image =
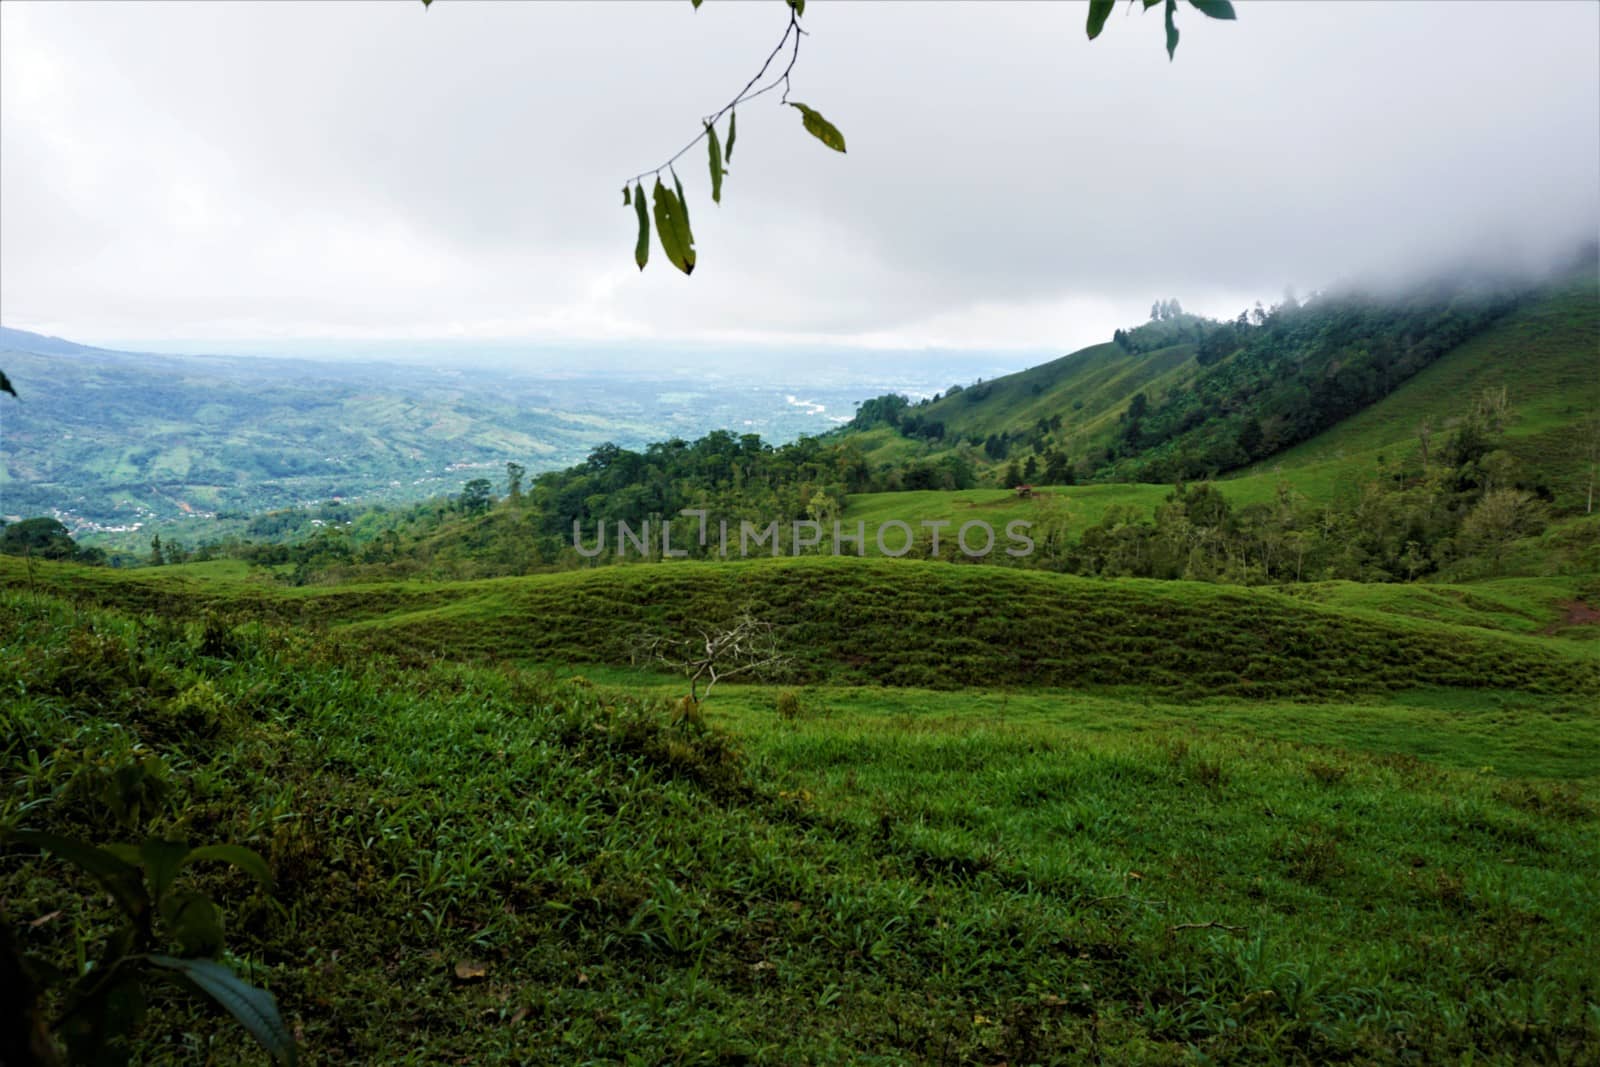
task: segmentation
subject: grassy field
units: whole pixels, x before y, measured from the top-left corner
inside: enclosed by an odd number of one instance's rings
[[[775,625],[792,656],[788,680],[936,688],[1012,685],[1148,690],[1190,699],[1224,695],[1312,699],[1437,685],[1516,689],[1545,693],[1600,694],[1600,646],[1556,625],[1578,580],[1551,579],[1543,586],[1507,586],[1522,591],[1516,604],[1460,593],[1461,609],[1451,618],[1433,618],[1410,609],[1414,587],[1389,587],[1355,606],[1345,606],[1337,589],[1319,604],[1315,586],[1291,595],[1273,589],[1145,580],[1099,580],[1014,568],[908,560],[803,557],[777,560],[618,565],[558,574],[454,583],[405,583],[286,589],[273,583],[174,568],[124,572],[66,565],[36,566],[46,586],[96,604],[194,617],[203,612],[314,625],[343,646],[423,664],[439,659],[529,663],[554,661],[629,664],[648,634],[684,634],[747,611]],[[26,567],[0,560],[0,584],[27,589]],[[1516,621],[1541,610],[1551,633],[1530,632]]]
[[[880,555],[874,533],[880,524],[895,519],[909,524],[923,545],[929,536],[919,523],[949,519],[951,525],[942,531],[942,541],[950,541],[962,523],[978,519],[990,524],[1004,547],[1004,525],[1014,520],[1028,520],[1041,530],[1046,523],[1058,522],[1073,538],[1100,522],[1115,508],[1131,509],[1140,521],[1148,521],[1174,491],[1172,485],[1133,483],[1090,483],[1078,485],[1034,487],[1029,497],[1021,497],[1013,490],[993,488],[955,491],[927,490],[858,494],[849,495],[841,520],[846,534],[853,534],[857,521],[867,523],[867,555]],[[1312,504],[1333,503],[1355,496],[1376,471],[1359,460],[1333,461],[1290,471],[1270,471],[1213,482],[1234,508],[1274,501],[1281,487],[1290,489]],[[890,551],[899,550],[904,534],[892,532],[884,535]]]
[[[245,844],[267,856],[276,884],[270,896],[223,870],[192,876],[224,904],[232,964],[275,993],[310,1062],[796,1063],[1581,1062],[1600,1043],[1594,898],[1600,735],[1592,701],[1561,694],[1431,688],[1341,701],[1168,700],[1156,688],[1114,694],[1030,688],[718,687],[703,721],[670,705],[683,683],[610,667],[561,681],[550,670],[402,664],[292,631],[130,617],[15,588],[0,595],[0,684],[9,695],[0,768],[0,820],[105,841],[123,836],[96,801],[116,768],[153,753],[166,763],[169,793],[143,813],[138,831]],[[13,850],[0,858],[0,892],[27,948],[66,965],[105,935],[105,908],[92,886],[56,863]],[[175,992],[155,993],[135,1051],[139,1063],[258,1062],[241,1030]]]

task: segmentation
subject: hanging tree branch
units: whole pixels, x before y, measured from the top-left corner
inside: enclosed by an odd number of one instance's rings
[[[799,24],[799,10],[803,9],[803,3],[798,8],[791,4],[790,17],[783,35],[756,74],[732,100],[712,115],[702,118],[702,131],[670,158],[655,168],[641,172],[626,181],[624,187],[638,184],[651,175],[658,176],[709,135],[714,135],[714,126],[723,116],[731,113],[737,105],[769,92],[780,84],[784,86],[783,102],[787,102],[791,73],[797,60],[801,36],[805,35]],[[752,91],[753,87],[764,77],[774,61],[786,46],[790,45],[790,56],[784,71],[771,82],[758,90]],[[726,157],[731,158],[733,137],[730,133]]]
[[[804,127],[827,146],[842,153],[846,150],[843,135],[814,109],[788,99],[791,86],[791,75],[798,58],[801,38],[807,34],[800,24],[806,0],[786,0],[790,16],[783,34],[758,71],[729,103],[701,120],[702,131],[662,164],[628,179],[623,186],[623,205],[634,207],[638,229],[634,260],[641,271],[649,259],[651,218],[653,214],[657,238],[670,263],[687,274],[693,273],[696,257],[685,197],[673,164],[702,141],[708,141],[708,161],[713,201],[720,204],[722,183],[736,138],[736,106],[783,87],[780,103],[799,109]],[[761,84],[786,48],[789,58],[782,72]],[[644,180],[652,176],[656,179],[651,193],[652,209],[646,211]],[[727,147],[722,145],[716,126],[727,115]],[[672,177],[672,188],[667,187],[661,178],[664,170]]]
[[[780,104],[798,109],[805,130],[828,147],[842,154],[846,151],[844,135],[815,109],[789,99],[791,74],[797,61],[801,38],[807,34],[800,24],[807,0],[785,0],[790,16],[782,36],[754,76],[727,105],[701,120],[702,130],[662,164],[625,180],[622,190],[624,207],[632,207],[637,218],[636,265],[643,271],[649,259],[652,218],[660,248],[672,264],[687,275],[693,272],[697,256],[683,188],[673,165],[698,144],[706,140],[713,202],[721,204],[721,186],[736,138],[736,107],[783,86]],[[1175,55],[1179,34],[1175,19],[1179,0],[1128,0],[1128,8],[1163,6],[1169,60]],[[1101,35],[1117,0],[1090,0],[1086,28],[1090,41]],[[1236,17],[1230,0],[1185,0],[1190,6],[1209,18],[1231,20]],[[765,84],[760,84],[787,48],[789,59],[783,70]],[[716,125],[727,116],[727,141],[724,149]],[[650,206],[646,206],[644,180],[654,176]],[[673,179],[670,188],[663,181],[663,170]],[[703,0],[690,0],[696,10]],[[421,0],[426,8],[434,0]]]

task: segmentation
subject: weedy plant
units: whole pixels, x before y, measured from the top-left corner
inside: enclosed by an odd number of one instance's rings
[[[213,999],[232,1015],[282,1064],[296,1063],[296,1046],[271,993],[243,982],[219,957],[223,949],[223,922],[220,910],[208,894],[176,885],[182,869],[195,862],[218,861],[239,868],[270,890],[270,875],[265,861],[252,850],[232,845],[189,846],[188,842],[151,838],[140,843],[101,847],[50,833],[12,829],[0,834],[3,844],[44,851],[81,869],[104,887],[122,919],[97,959],[82,962],[74,975],[36,957],[21,957],[21,970],[36,997],[59,986],[63,997],[62,1011],[52,1028],[64,1043],[69,1063],[96,1064],[127,1062],[128,1041],[143,1015],[148,983],[167,978]]]

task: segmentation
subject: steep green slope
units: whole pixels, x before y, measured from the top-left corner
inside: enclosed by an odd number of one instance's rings
[[[1178,388],[1199,369],[1192,362],[1195,350],[1193,344],[1177,344],[1134,356],[1111,343],[1093,346],[1030,369],[976,385],[917,410],[926,421],[943,421],[948,435],[968,436],[1010,432],[1017,436],[1035,427],[1038,419],[1062,416],[1061,440],[1077,450],[1114,437],[1116,418],[1136,392]]]
[[[38,566],[38,579],[48,588],[109,605],[172,612],[216,611],[321,624],[336,641],[421,662],[449,659],[627,664],[636,656],[646,633],[690,634],[746,611],[779,627],[793,660],[786,673],[795,680],[933,687],[1021,685],[1146,688],[1188,698],[1220,695],[1314,697],[1430,685],[1513,688],[1533,692],[1600,693],[1600,663],[1586,645],[1425,620],[1324,607],[1273,592],[1185,582],[1105,581],[1008,568],[922,561],[805,557],[763,561],[616,566],[549,575],[470,582],[283,591],[229,580],[169,582],[155,572],[121,574],[68,565]],[[17,563],[0,563],[0,582],[26,588],[27,576]]]
[[[1579,506],[1587,489],[1590,450],[1600,439],[1600,295],[1592,278],[1567,285],[1519,309],[1485,333],[1450,351],[1383,399],[1306,442],[1259,463],[1244,473],[1280,470],[1298,472],[1323,464],[1371,470],[1380,454],[1392,459],[1420,454],[1419,429],[1427,423],[1436,449],[1451,429],[1460,424],[1484,392],[1504,389],[1512,415],[1505,426],[1505,447],[1515,455],[1531,477],[1554,491],[1558,508]]]
[[[1008,462],[1033,463],[1032,483],[1056,484],[1068,466],[1082,479],[1161,482],[1282,463],[1301,469],[1356,455],[1368,471],[1377,452],[1410,441],[1425,417],[1439,436],[1468,413],[1486,388],[1507,386],[1518,453],[1568,507],[1583,476],[1586,420],[1600,418],[1600,299],[1592,269],[1534,288],[1455,281],[1432,283],[1390,297],[1354,292],[1321,296],[1303,305],[1287,304],[1253,320],[1219,323],[1187,316],[1140,326],[1118,344],[1100,344],[1043,365],[898,410],[881,402],[870,403],[840,436],[860,442],[872,464],[903,463],[910,456],[935,457],[963,448],[991,479]]]

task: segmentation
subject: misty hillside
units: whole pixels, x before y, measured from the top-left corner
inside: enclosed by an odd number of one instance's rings
[[[1375,463],[1380,456],[1417,453],[1424,431],[1433,445],[1457,426],[1473,403],[1502,389],[1509,412],[1505,430],[1505,446],[1528,470],[1535,470],[1560,503],[1570,506],[1583,499],[1594,440],[1600,439],[1600,298],[1592,277],[1553,287],[1526,302],[1485,331],[1443,355],[1379,401],[1341,421],[1327,431],[1258,463],[1252,470],[1294,472],[1327,463]]]
[[[1523,435],[1561,432],[1594,416],[1600,396],[1600,331],[1592,270],[1532,288],[1431,284],[1400,296],[1326,295],[1218,322],[1178,312],[1120,333],[1118,338],[1042,365],[912,405],[890,396],[869,401],[842,435],[861,444],[873,464],[934,462],[956,450],[969,449],[981,468],[999,472],[1015,461],[1024,480],[1040,485],[1083,480],[1165,482],[1214,476],[1286,458],[1296,465],[1412,440],[1423,419],[1440,433],[1457,423],[1486,389],[1505,386]],[[1570,487],[1575,459],[1567,455],[1555,477]],[[1388,403],[1425,373],[1433,384],[1407,390],[1404,402]]]

